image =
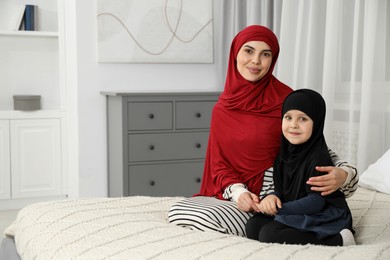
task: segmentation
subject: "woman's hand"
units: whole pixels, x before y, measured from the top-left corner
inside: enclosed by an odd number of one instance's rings
[[[259,197],[255,194],[250,192],[244,192],[238,197],[237,201],[237,205],[240,210],[247,212],[251,211],[259,213],[260,211],[259,205],[260,201]]]
[[[325,196],[330,194],[337,190],[344,184],[346,180],[348,175],[347,172],[340,168],[331,166],[318,166],[317,165],[316,170],[322,172],[327,172],[327,174],[321,176],[313,177],[309,178],[309,179],[306,183],[310,185],[312,185],[311,190],[321,192],[321,195]]]
[[[282,204],[280,198],[275,195],[269,195],[267,196],[261,200],[260,205],[260,211],[264,214],[273,216],[277,214],[278,210],[278,209],[282,208]]]

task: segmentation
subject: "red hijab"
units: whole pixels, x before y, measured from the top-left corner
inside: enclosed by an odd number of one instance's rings
[[[212,118],[204,171],[200,193],[195,195],[202,196],[215,196],[221,200],[224,189],[228,186],[235,183],[244,183],[252,193],[259,194],[263,183],[264,171],[272,166],[280,147],[281,133],[281,109],[284,99],[293,90],[276,79],[272,73],[279,54],[279,47],[277,39],[273,32],[264,26],[254,25],[247,27],[236,35],[232,42],[230,54],[226,81],[224,90],[214,108],[212,114]],[[272,55],[272,64],[267,74],[257,82],[250,82],[243,78],[236,68],[236,58],[241,46],[250,41],[263,41],[271,47]]]

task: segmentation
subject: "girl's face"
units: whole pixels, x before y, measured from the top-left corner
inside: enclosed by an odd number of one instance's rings
[[[237,63],[236,65],[238,70],[242,77],[249,81],[254,82],[258,81],[265,76],[268,72],[271,66],[272,62],[272,54],[271,49],[267,43],[260,41],[249,41],[242,46],[237,55]]]
[[[312,134],[313,127],[313,123],[312,119],[303,112],[299,110],[289,110],[284,114],[282,122],[282,132],[285,138],[292,144],[297,145],[302,144],[309,140]]]

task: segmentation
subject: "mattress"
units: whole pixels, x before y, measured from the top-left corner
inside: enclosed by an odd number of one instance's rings
[[[14,238],[16,249],[22,259],[214,259],[344,259],[390,259],[390,195],[359,187],[354,196],[347,199],[352,212],[357,246],[335,247],[308,245],[289,245],[261,243],[241,237],[214,232],[204,232],[181,227],[170,224],[167,220],[168,210],[173,203],[184,198],[178,197],[153,197],[139,196],[116,198],[97,198],[55,201],[36,203],[22,209],[13,223],[6,229],[5,234],[8,238]]]

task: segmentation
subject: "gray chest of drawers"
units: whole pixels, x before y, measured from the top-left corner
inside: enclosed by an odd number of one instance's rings
[[[107,98],[108,146],[108,172],[109,197],[137,195],[158,196],[191,196],[199,191],[208,139],[212,108],[217,100],[220,93],[216,92],[166,93],[140,93],[102,92]]]

